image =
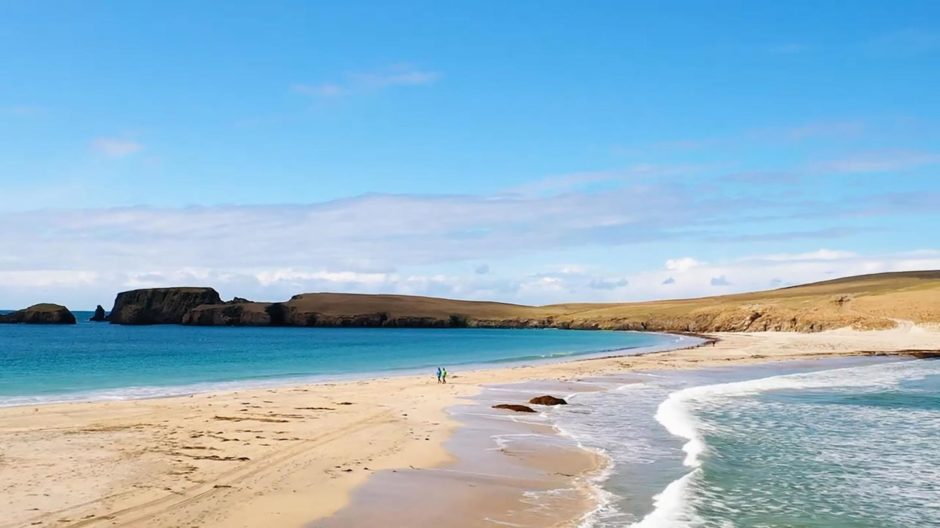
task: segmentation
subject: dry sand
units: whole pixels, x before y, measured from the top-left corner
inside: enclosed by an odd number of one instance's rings
[[[93,526],[208,527],[301,526],[334,513],[347,503],[351,492],[378,469],[438,466],[452,460],[442,444],[455,426],[444,411],[463,397],[475,395],[483,383],[574,379],[641,369],[691,368],[748,362],[896,352],[911,349],[940,350],[940,330],[906,323],[887,331],[838,330],[811,334],[773,333],[716,334],[717,345],[632,357],[620,357],[454,373],[452,384],[438,385],[432,377],[400,377],[145,400],[62,404],[0,409],[0,528],[24,526]]]

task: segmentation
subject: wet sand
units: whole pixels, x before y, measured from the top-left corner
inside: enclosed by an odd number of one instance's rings
[[[309,528],[362,528],[380,525],[405,526],[441,526],[468,528],[486,525],[540,528],[576,526],[597,501],[587,479],[602,472],[608,461],[604,456],[582,448],[570,439],[560,436],[549,420],[537,414],[492,409],[492,405],[508,399],[523,401],[544,393],[565,394],[574,390],[586,390],[586,385],[555,382],[487,387],[470,402],[453,407],[450,413],[459,426],[444,446],[456,459],[439,467],[422,469],[390,470],[378,473],[354,493],[350,504],[334,516],[310,524]],[[532,406],[542,412],[545,406]]]

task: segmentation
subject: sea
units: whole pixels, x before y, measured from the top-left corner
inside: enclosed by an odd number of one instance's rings
[[[430,377],[439,365],[447,368],[452,377],[464,370],[491,365],[509,365],[599,355],[637,353],[689,344],[693,338],[651,333],[538,329],[472,329],[233,327],[202,327],[173,325],[127,326],[88,322],[91,312],[76,312],[77,325],[42,325],[0,324],[0,407],[85,400],[114,400],[170,396],[203,392],[399,374],[427,373]]]
[[[837,528],[940,527],[940,459],[935,451],[940,439],[940,360],[859,358],[682,371],[640,373],[623,378],[589,380],[604,390],[578,391],[568,395],[570,404],[543,412],[559,431],[583,447],[604,454],[610,462],[603,473],[590,477],[599,506],[583,519],[582,528],[762,527]]]

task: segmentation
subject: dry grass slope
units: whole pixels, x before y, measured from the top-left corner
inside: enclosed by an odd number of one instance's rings
[[[415,296],[323,293],[300,294],[284,304],[287,324],[333,326],[451,326],[546,327],[649,330],[692,332],[738,331],[818,331],[849,326],[862,329],[888,328],[894,326],[894,319],[905,319],[920,323],[940,323],[940,271],[921,271],[865,275],[761,292],[700,298],[646,302],[605,304],[589,303],[554,305],[535,307],[492,302],[465,301]]]

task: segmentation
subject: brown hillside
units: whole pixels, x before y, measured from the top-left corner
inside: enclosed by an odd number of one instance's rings
[[[415,296],[326,293],[301,294],[284,303],[231,303],[202,305],[186,314],[183,323],[212,325],[377,326],[443,327],[448,326],[505,327],[547,327],[648,330],[692,332],[738,331],[817,331],[848,326],[867,329],[886,328],[894,325],[893,319],[906,319],[921,323],[940,323],[940,270],[866,275],[760,292],[690,299],[629,303],[575,303],[535,307],[493,302],[467,301]]]

